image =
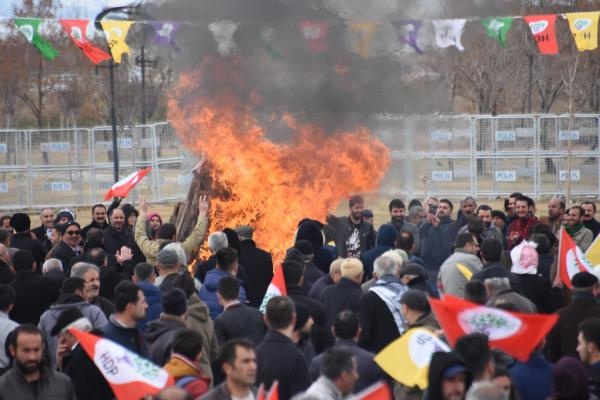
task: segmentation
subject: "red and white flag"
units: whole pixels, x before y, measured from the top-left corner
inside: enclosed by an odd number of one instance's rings
[[[490,347],[500,349],[521,361],[526,362],[531,353],[553,327],[559,316],[555,314],[549,315],[516,313],[494,308],[478,305],[450,295],[445,295],[443,300],[430,298],[429,302],[436,317],[444,331],[449,342],[453,348],[459,337],[475,332],[485,333],[488,337]]]
[[[76,337],[80,344],[110,385],[115,395],[118,400],[139,399],[147,395],[153,395],[165,388],[174,384],[174,379],[163,369],[146,359],[110,340],[95,335],[70,328],[69,332]]]
[[[353,396],[353,399],[360,400],[389,400],[393,399],[391,390],[386,382],[379,381],[366,388]]]
[[[65,31],[75,44],[94,64],[98,64],[103,61],[111,59],[111,55],[104,51],[92,45],[86,37],[86,31],[90,21],[78,19],[74,20],[64,19],[60,19],[59,21]]]
[[[133,173],[115,183],[109,190],[105,196],[103,200],[109,200],[114,197],[118,197],[125,198],[128,194],[131,189],[144,177],[149,173],[152,167],[147,167],[147,168],[133,172]]]
[[[319,21],[303,20],[298,23],[298,28],[305,40],[307,40],[310,49],[315,52],[323,52],[327,50],[327,43],[328,31],[329,27],[328,22],[324,21]]]
[[[281,296],[286,296],[287,294],[283,270],[283,267],[280,265],[275,271],[274,275],[271,282],[268,287],[260,307],[260,310],[263,314],[266,313],[266,307],[268,302],[272,297]]]
[[[575,243],[571,237],[564,228],[561,228],[559,247],[559,262],[558,266],[560,279],[570,289],[574,288],[571,282],[574,275],[580,272],[591,272],[591,265],[583,253]]]

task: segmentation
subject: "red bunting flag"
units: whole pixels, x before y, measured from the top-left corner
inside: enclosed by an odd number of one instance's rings
[[[92,45],[86,38],[86,30],[90,20],[74,20],[60,19],[60,23],[65,31],[76,45],[94,64],[98,64],[103,61],[111,59],[110,55],[102,50]]]
[[[558,44],[555,25],[556,21],[556,14],[549,14],[551,15],[546,15],[524,16],[523,18],[528,25],[537,44],[541,54],[554,55],[559,53]]]
[[[482,332],[488,336],[490,347],[500,349],[521,361],[526,362],[532,352],[552,328],[558,319],[558,315],[525,314],[510,312],[495,308],[487,307],[472,303],[450,295],[445,295],[443,300],[430,298],[429,301],[435,315],[445,333],[449,343],[453,346],[460,337],[475,332]]]
[[[389,400],[393,399],[391,390],[386,382],[379,381],[366,388],[352,397],[355,399],[358,400]]]
[[[575,243],[571,237],[564,228],[561,228],[559,247],[559,265],[558,265],[560,280],[570,289],[574,288],[571,282],[573,275],[579,272],[591,272],[591,265],[583,253]]]
[[[327,50],[327,46],[328,24],[326,21],[313,21],[305,20],[298,23],[298,27],[302,35],[308,42],[311,49],[316,52],[323,52]]]
[[[277,400],[279,399],[278,394],[278,382],[276,379],[272,384],[270,389],[267,395],[266,396],[266,400]]]
[[[268,287],[260,307],[260,311],[264,314],[266,311],[266,306],[268,302],[272,297],[281,296],[286,296],[287,294],[283,270],[283,267],[280,265],[275,271],[274,275],[271,282]]]
[[[68,330],[75,337],[110,385],[115,395],[118,400],[137,399],[158,393],[164,388],[174,384],[174,379],[163,369],[133,352],[110,340],[71,328]]]
[[[109,200],[114,197],[120,197],[125,198],[128,194],[131,189],[144,177],[149,173],[152,168],[153,167],[150,167],[137,171],[120,180],[113,185],[109,190],[105,196],[103,200]]]

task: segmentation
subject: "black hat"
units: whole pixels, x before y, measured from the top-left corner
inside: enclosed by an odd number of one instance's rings
[[[362,216],[368,218],[372,218],[374,217],[373,212],[369,209],[363,209],[362,214]]]
[[[162,293],[161,299],[161,303],[164,313],[171,315],[180,316],[184,314],[187,310],[187,297],[181,289],[177,288],[173,288],[166,291]]]
[[[592,286],[598,282],[598,278],[594,275],[588,272],[578,272],[572,277],[571,282],[574,287],[579,288],[587,288]]]
[[[430,307],[425,293],[420,290],[414,289],[410,289],[401,296],[400,303],[406,305],[409,309],[414,310],[420,312],[430,312]]]
[[[69,227],[72,226],[77,226],[80,230],[81,228],[80,224],[72,220],[65,223],[56,226],[59,227],[60,227],[61,233],[61,235],[64,235]]]
[[[31,226],[31,222],[30,218],[27,214],[23,213],[16,213],[12,215],[10,222],[11,225],[17,233],[22,232],[29,230]]]
[[[506,224],[507,222],[507,218],[505,213],[499,210],[493,210],[491,214],[492,217],[496,217],[501,218]]]
[[[305,256],[311,256],[314,254],[314,250],[313,246],[309,241],[301,239],[303,240],[297,240],[294,246],[294,248],[298,250]]]
[[[408,263],[408,264],[404,266],[401,268],[399,273],[401,277],[405,275],[412,275],[420,277],[427,277],[427,273],[424,268],[420,265],[416,263]]]
[[[301,251],[297,249],[292,247],[287,250],[284,258],[284,262],[296,262],[301,264],[304,265],[304,256]]]
[[[53,328],[52,327],[50,334],[55,337],[59,332],[72,323],[80,319],[84,318],[84,316],[80,310],[74,306],[66,309],[60,313]]]
[[[296,319],[295,325],[294,327],[294,331],[298,331],[302,329],[306,324],[308,320],[310,317],[310,312],[308,308],[302,304],[298,303],[295,303]]]

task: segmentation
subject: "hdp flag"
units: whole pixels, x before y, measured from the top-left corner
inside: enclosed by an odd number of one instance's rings
[[[236,50],[237,46],[234,40],[234,35],[238,27],[238,23],[232,22],[234,21],[225,20],[224,21],[214,22],[209,25],[209,29],[213,35],[215,40],[217,43],[217,47],[218,53],[222,56],[229,56]]]
[[[591,267],[590,263],[571,237],[564,228],[561,228],[559,246],[559,254],[558,265],[559,275],[563,283],[570,289],[573,287],[571,281],[572,277],[579,272],[591,272]]]
[[[445,48],[454,46],[461,51],[465,51],[461,41],[462,34],[466,23],[466,19],[446,19],[444,20],[433,20],[432,22],[434,29],[436,45],[441,48]]]
[[[97,367],[109,384],[118,400],[139,399],[159,392],[164,388],[174,384],[173,378],[163,369],[135,353],[112,341],[95,335],[70,328],[69,332],[76,337],[82,347]]]
[[[407,44],[420,54],[424,53],[418,46],[418,35],[419,31],[422,26],[422,21],[414,20],[399,20],[397,21],[391,21],[391,23],[395,29],[399,41]]]
[[[327,50],[328,23],[325,21],[317,21],[303,20],[298,23],[298,27],[304,39],[308,41],[310,49],[316,52],[323,52]]]
[[[103,20],[101,23],[114,61],[118,64],[121,62],[122,56],[124,54],[130,54],[130,49],[126,42],[127,34],[133,22],[131,21]]]
[[[586,252],[585,255],[586,259],[589,261],[590,265],[595,267],[599,265],[600,265],[600,235],[598,235],[593,242]]]
[[[277,50],[273,44],[273,40],[275,35],[275,31],[273,27],[266,27],[262,29],[260,36],[264,46],[266,50],[272,58],[274,60],[280,60],[282,57],[278,50]]]
[[[553,55],[558,54],[558,43],[556,35],[556,29],[555,25],[556,21],[556,14],[550,14],[548,15],[544,15],[524,16],[523,18],[528,25],[536,42],[537,42],[538,48],[541,54]]]
[[[59,52],[45,39],[41,35],[39,30],[40,26],[43,21],[42,19],[32,18],[15,18],[14,20],[15,24],[31,44],[34,45],[41,55],[47,59],[52,60],[58,56]]]
[[[171,45],[175,50],[179,50],[175,42],[175,37],[177,33],[181,27],[181,23],[173,21],[153,21],[151,24],[155,31],[154,42],[159,45]]]
[[[375,33],[377,26],[374,22],[364,21],[359,22],[352,22],[349,26],[351,35],[352,43],[352,50],[364,58],[368,58],[369,54],[369,47]]]
[[[65,31],[69,36],[78,48],[80,48],[83,52],[94,64],[98,64],[103,61],[111,59],[110,55],[102,50],[92,45],[86,38],[86,31],[89,21],[87,20],[74,20],[60,19],[60,23]]]
[[[388,384],[382,381],[379,381],[366,388],[352,396],[352,399],[359,400],[392,400],[393,398],[392,393]]]
[[[500,349],[519,360],[524,362],[528,360],[530,354],[543,339],[555,324],[558,318],[556,314],[548,315],[515,313],[471,303],[450,295],[445,295],[442,300],[430,298],[429,302],[436,317],[443,329],[449,342],[453,347],[459,338],[469,333],[478,332],[484,333],[488,336],[490,347]]]
[[[374,360],[385,372],[397,381],[409,387],[417,386],[423,390],[428,386],[428,374],[431,358],[434,352],[444,351],[443,352],[451,351],[448,345],[436,337],[433,333],[426,329],[422,328],[413,328],[404,333],[402,336],[391,343],[380,352],[376,356]]]
[[[600,12],[582,12],[580,13],[567,13],[566,16],[578,51],[582,52],[588,50],[595,50],[598,46],[598,23],[600,15]]]
[[[149,173],[152,167],[148,167],[141,170],[136,171],[112,185],[112,186],[106,194],[103,200],[108,200],[114,197],[119,197],[123,198],[127,196],[130,190],[144,177]]]
[[[268,287],[260,307],[260,311],[264,314],[266,311],[266,307],[268,302],[272,297],[281,296],[286,296],[287,293],[284,276],[283,267],[280,265],[275,271],[271,282]]]
[[[482,21],[483,25],[487,32],[488,36],[489,36],[497,40],[503,47],[506,45],[507,35],[511,28],[513,21],[513,17],[493,17],[489,18],[486,18]]]

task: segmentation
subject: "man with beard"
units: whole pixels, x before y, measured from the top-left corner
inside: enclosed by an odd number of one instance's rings
[[[101,230],[106,229],[109,225],[107,219],[106,207],[102,204],[96,204],[92,206],[92,219],[91,223],[83,228],[81,234],[82,238],[87,238],[88,231],[92,228],[97,228]]]
[[[600,318],[594,317],[582,321],[578,326],[578,344],[576,349],[582,362],[586,365],[586,371],[588,379],[590,394],[600,398]]]
[[[99,268],[95,265],[88,263],[80,262],[73,265],[70,276],[82,279],[85,283],[83,294],[84,299],[90,304],[94,305],[100,308],[108,319],[114,311],[113,303],[109,300],[99,296],[100,290],[100,281]]]
[[[548,203],[548,214],[547,218],[541,217],[539,222],[551,228],[553,234],[558,237],[560,229],[562,226],[562,222],[566,207],[564,199],[558,196],[553,196]]]
[[[600,223],[594,218],[596,211],[596,206],[594,202],[589,201],[581,202],[581,206],[584,211],[583,223],[586,228],[592,231],[594,238],[597,237],[600,232]]]
[[[367,250],[375,246],[375,234],[373,226],[367,222],[363,220],[364,200],[362,196],[356,195],[349,199],[350,216],[338,218],[331,215],[328,219],[328,223],[333,226],[337,232],[335,240],[338,256],[342,258],[359,258]]]
[[[40,212],[40,217],[41,225],[31,231],[36,235],[37,240],[39,240],[47,251],[51,246],[49,238],[51,229],[53,228],[54,212],[51,208],[43,208]]]
[[[453,350],[449,352],[435,352],[431,359],[428,375],[428,380],[429,384],[425,398],[427,400],[461,400],[465,398],[465,395],[471,383],[471,375],[467,369],[465,363]]]
[[[477,208],[476,217],[482,221],[483,221],[484,229],[482,236],[482,241],[486,239],[496,239],[502,244],[504,240],[501,230],[492,223],[492,213],[493,211],[490,206],[486,205],[482,205]]]
[[[405,231],[410,232],[413,236],[415,253],[418,253],[420,248],[420,237],[419,232],[417,226],[412,223],[405,218],[405,206],[402,200],[398,199],[393,199],[389,204],[389,210],[391,218],[390,222],[395,228],[398,233]]]
[[[451,215],[453,208],[451,201],[446,199],[441,199],[438,204],[437,214],[428,212],[425,224],[420,228],[421,246],[421,256],[423,260],[431,282],[436,282],[440,266],[451,254],[451,249],[454,243],[455,237],[450,238],[448,232],[453,222]]]
[[[132,261],[134,265],[141,262],[145,262],[146,258],[135,241],[133,234],[126,227],[125,213],[119,208],[115,208],[109,216],[112,224],[103,231],[104,237],[104,248],[108,254],[117,254],[123,246],[128,247],[133,253]]]
[[[583,225],[583,220],[584,210],[579,206],[573,206],[568,210],[567,224],[565,225],[565,229],[582,252],[586,252],[593,242],[593,233]]]
[[[32,325],[26,324],[15,329],[9,348],[10,353],[14,360],[14,367],[0,378],[0,399],[54,399],[75,400],[75,395],[71,379],[63,374],[52,370],[43,364],[44,347],[42,333],[38,328]]]
[[[515,192],[510,195],[508,199],[505,199],[504,208],[506,213],[507,221],[509,224],[517,217],[515,207],[516,209],[516,199],[524,196],[523,195],[523,194],[519,192]]]
[[[537,223],[537,219],[532,212],[535,208],[535,204],[533,200],[526,196],[521,196],[515,200],[515,217],[509,225],[507,231],[506,245],[508,250],[511,250],[523,240],[529,237],[535,224]]]

